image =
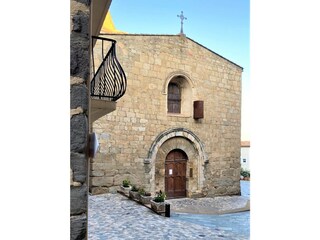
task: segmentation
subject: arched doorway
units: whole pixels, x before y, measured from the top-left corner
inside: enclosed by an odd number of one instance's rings
[[[147,179],[150,184],[150,192],[156,192],[160,190],[166,191],[165,184],[165,163],[167,156],[172,150],[179,149],[183,151],[186,155],[187,160],[186,167],[187,168],[186,175],[186,197],[190,197],[201,194],[203,190],[205,178],[204,175],[206,165],[209,161],[208,157],[205,151],[205,147],[197,135],[188,129],[184,128],[172,128],[160,133],[153,142],[149,150],[147,158],[144,159],[145,169],[145,173],[148,174]]]
[[[173,149],[175,150],[170,151],[166,157],[165,164],[165,191],[167,195],[168,198],[173,198],[186,197],[186,176],[187,162],[188,158],[185,152],[181,150],[177,149]]]

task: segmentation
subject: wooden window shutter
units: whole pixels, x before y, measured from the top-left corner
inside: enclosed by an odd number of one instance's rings
[[[194,119],[199,119],[204,118],[204,102],[202,101],[194,101],[193,108],[194,106]]]
[[[181,111],[181,93],[180,88],[177,84],[171,83],[169,83],[168,88],[168,112],[171,113],[180,113]]]

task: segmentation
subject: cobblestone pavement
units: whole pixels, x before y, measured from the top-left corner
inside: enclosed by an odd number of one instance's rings
[[[123,239],[168,239],[172,240],[179,239],[225,239],[236,240],[249,239],[249,233],[250,229],[249,222],[250,215],[248,211],[239,213],[216,215],[204,214],[190,214],[175,212],[172,211],[170,219],[154,213],[149,209],[135,202],[120,194],[103,194],[101,195],[89,196],[88,227],[88,240]]]
[[[249,204],[247,199],[241,196],[229,196],[225,197],[205,198],[193,199],[187,198],[166,200],[171,206],[171,210],[174,212],[178,212],[199,214],[221,214],[238,212],[245,211],[249,210]]]
[[[249,222],[250,216],[250,212],[246,210],[246,212],[216,215],[206,214],[195,214],[179,213],[175,213],[171,214],[171,218],[176,219],[182,221],[189,222],[209,227],[213,229],[218,229],[232,232],[236,235],[238,239],[250,239],[250,226]]]
[[[250,210],[250,183],[247,181],[241,181],[241,196],[224,196],[212,198],[201,198],[195,199],[189,198],[171,199],[166,201],[171,204],[171,210],[174,212],[192,213],[197,214],[197,213],[204,214],[219,214],[232,213]]]

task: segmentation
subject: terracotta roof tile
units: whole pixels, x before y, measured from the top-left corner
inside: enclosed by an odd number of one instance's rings
[[[241,147],[250,147],[250,141],[241,141]]]

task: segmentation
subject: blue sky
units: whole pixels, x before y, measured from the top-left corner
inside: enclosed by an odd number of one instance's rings
[[[183,11],[187,20],[184,20],[183,29],[184,33],[190,38],[196,41],[210,49],[244,68],[242,79],[242,140],[249,140],[249,116],[248,103],[250,76],[250,54],[249,50],[250,26],[250,0],[160,0],[138,0],[134,1],[130,0],[113,0],[109,10],[110,10],[114,23],[117,29],[130,33],[161,34],[178,34],[180,31],[180,20],[177,16]]]

